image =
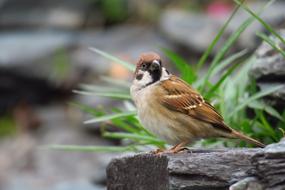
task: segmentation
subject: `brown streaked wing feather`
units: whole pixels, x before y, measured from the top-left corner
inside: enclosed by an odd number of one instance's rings
[[[184,113],[194,118],[205,122],[210,123],[215,127],[216,127],[227,132],[231,132],[233,130],[224,124],[222,116],[217,112],[213,106],[204,100],[202,96],[189,85],[185,82],[179,78],[175,76],[171,76],[168,80],[161,81],[161,87],[165,90],[166,94],[160,98],[161,103],[165,106],[172,110]]]

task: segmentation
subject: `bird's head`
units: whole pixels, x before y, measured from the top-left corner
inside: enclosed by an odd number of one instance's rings
[[[135,82],[143,86],[147,86],[152,84],[160,80],[167,75],[168,75],[168,72],[162,65],[161,59],[159,55],[153,52],[150,52],[146,53],[142,53],[140,57],[137,64],[134,76],[134,82]]]

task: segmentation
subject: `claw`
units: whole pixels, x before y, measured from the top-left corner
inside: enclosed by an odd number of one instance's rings
[[[169,152],[171,153],[175,153],[173,154],[182,152],[189,149],[186,147],[176,147],[178,148],[170,149]]]
[[[168,150],[158,149],[155,150],[150,152],[151,153],[157,155],[161,155],[165,153],[172,153],[174,154],[182,152],[186,150],[188,150],[188,148],[184,147],[187,143],[185,142],[183,142],[174,146]]]
[[[165,150],[166,152],[166,150],[158,148],[159,149],[157,149],[149,152],[152,154],[159,155],[163,153]]]

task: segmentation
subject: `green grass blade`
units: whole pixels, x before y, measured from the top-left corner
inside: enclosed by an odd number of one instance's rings
[[[103,93],[101,92],[105,93],[109,92],[116,93],[114,92],[119,93],[123,93],[122,88],[116,87],[112,87],[100,85],[92,85],[86,84],[82,84],[78,86],[80,87],[79,88],[83,90],[81,91],[92,92],[96,92]],[[126,88],[125,93],[129,91],[129,89],[127,89]]]
[[[127,111],[132,111],[136,110],[136,108],[134,104],[135,103],[133,103],[129,101],[125,100],[123,103],[125,108],[126,108]]]
[[[211,71],[210,77],[212,77],[219,73],[220,72],[224,69],[229,65],[240,58],[244,56],[248,51],[247,50],[243,50],[241,51],[236,53],[230,56],[224,60],[215,67],[214,66],[212,73]]]
[[[274,49],[280,53],[281,53],[284,58],[285,58],[285,51],[283,50],[281,50],[283,49],[279,47],[277,43],[276,45],[274,41],[269,38],[271,37],[269,37],[264,34],[260,32],[257,32],[257,36],[258,36],[264,40],[266,42]]]
[[[217,54],[213,60],[209,69],[207,73],[205,78],[205,82],[208,81],[214,69],[224,56],[232,46],[237,40],[245,29],[254,21],[254,18],[250,18],[248,19],[230,36],[221,49]],[[206,85],[204,82],[203,89],[205,89]]]
[[[42,147],[45,148],[54,150],[67,151],[68,151],[93,152],[121,152],[136,151],[136,148],[133,146],[127,146],[123,147],[117,146],[89,146],[81,145],[83,146],[77,145],[50,145]]]
[[[235,91],[237,91],[237,98],[247,93],[248,84],[253,83],[253,81],[249,79],[249,75],[248,74],[254,63],[256,63],[256,56],[251,56],[250,58],[246,60],[246,64],[245,64],[240,68],[238,72],[236,72],[234,76],[230,78],[235,86],[236,87],[232,89]]]
[[[253,101],[249,103],[248,106],[249,107],[253,109],[256,109],[263,110],[272,116],[279,119],[279,120],[284,122],[285,120],[280,113],[279,113],[271,106],[266,104],[262,101]]]
[[[232,67],[228,69],[225,73],[218,81],[214,86],[212,86],[205,96],[205,99],[210,99],[215,92],[223,83],[233,72],[234,71],[235,71],[237,67],[238,69],[239,64],[233,64],[235,65],[231,66]]]
[[[267,105],[265,108],[265,112],[266,112],[272,116],[278,118],[280,121],[285,122],[285,118],[283,117],[282,116],[278,111],[271,106]]]
[[[133,72],[135,71],[135,65],[132,64],[122,60],[108,53],[93,47],[91,47],[88,49],[106,58],[119,64],[123,66],[129,70]]]
[[[115,124],[113,125],[125,131],[130,133],[134,133],[141,134],[142,131],[134,125],[132,127],[129,123],[128,125],[129,121],[128,117],[125,118],[127,119],[123,121],[119,118],[120,119],[112,119],[112,124]]]
[[[240,36],[254,20],[256,18],[252,17],[249,17],[245,22],[241,24],[239,28],[230,36],[221,49],[217,54],[212,62],[210,67],[206,75],[206,78],[203,86],[202,91],[204,91],[206,87],[206,83],[209,79],[210,76],[213,71],[213,70],[220,61],[228,51],[233,44],[235,43]],[[258,11],[258,14],[262,14],[260,13],[271,3],[268,3]],[[238,4],[238,5],[242,6],[243,5],[242,3]]]
[[[243,51],[238,52],[230,56],[224,60],[219,64],[215,67],[214,68],[212,72],[210,74],[209,78],[213,77],[220,72],[225,69],[226,69],[227,66],[244,56],[247,52],[247,50],[243,50]],[[200,88],[200,87],[203,83],[204,80],[205,82],[206,75],[203,76],[192,85],[196,88]]]
[[[259,92],[250,97],[249,97],[245,100],[230,113],[229,115],[232,116],[237,112],[244,108],[248,106],[249,103],[253,101],[268,95],[284,87],[282,86],[284,85],[278,85],[280,86],[275,86]]]
[[[268,122],[264,115],[264,113],[260,111],[257,112],[257,113],[262,124],[263,130],[264,128],[266,132],[267,130],[267,135],[268,133],[271,137],[272,138],[276,141],[277,141],[277,136],[276,138],[275,132],[274,130]]]
[[[101,110],[100,112],[98,108],[96,109],[90,106],[81,104],[81,103],[72,102],[68,103],[72,106],[76,107],[83,111],[84,112],[88,113],[93,116],[97,117],[102,115],[105,114],[101,112]]]
[[[196,73],[193,68],[189,65],[187,61],[185,60],[180,56],[176,53],[170,50],[165,48],[161,48],[164,53],[175,65],[177,69],[178,69],[181,74],[181,78],[187,82],[191,84],[192,83],[197,79],[197,77]]]
[[[240,7],[240,5],[236,6],[234,10],[230,16],[222,27],[219,31],[217,35],[216,35],[214,39],[208,47],[198,62],[197,66],[197,70],[199,70],[205,63],[213,49],[217,43],[220,39],[223,34],[224,34],[225,30],[228,26],[231,21],[239,9]],[[244,2],[243,0],[242,3]]]
[[[130,139],[136,141],[146,141],[150,143],[151,144],[164,144],[164,142],[152,136],[136,134],[120,132],[107,132],[102,135],[105,137],[119,139]]]
[[[275,36],[284,44],[285,44],[285,39],[281,36],[268,24],[255,13],[247,7],[247,6],[243,4],[239,1],[237,0],[233,0],[239,5],[252,16],[257,20],[269,31]],[[265,7],[267,7],[271,5],[275,0],[272,0],[268,2]]]
[[[105,76],[100,77],[101,80],[110,84],[111,85],[119,86],[124,88],[128,88],[129,89],[131,85],[131,83],[127,81],[118,79],[117,78],[113,78]]]
[[[122,118],[131,116],[135,116],[136,114],[136,112],[134,111],[129,111],[131,112],[126,112],[118,113],[114,114],[106,115],[96,118],[85,121],[84,124],[98,123],[99,122],[109,121],[113,119]]]
[[[90,92],[75,90],[73,90],[73,92],[78,94],[92,96],[99,96],[112,98],[119,99],[129,99],[127,100],[131,99],[131,98],[130,94],[121,93],[115,92]]]

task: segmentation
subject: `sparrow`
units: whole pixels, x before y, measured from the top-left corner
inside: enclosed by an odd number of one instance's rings
[[[141,54],[141,55],[137,63],[133,81],[130,90],[131,96],[137,108],[137,112],[140,123],[149,131],[169,144],[174,146],[167,152],[177,153],[185,149],[185,146],[196,140],[213,137],[232,138],[237,138],[256,145],[260,147],[266,146],[260,142],[245,135],[237,131],[226,125],[223,118],[213,106],[208,102],[194,89],[187,83],[178,77],[169,73],[169,72],[162,64],[161,58],[158,54],[151,52]],[[163,150],[158,150],[156,151],[160,152]]]

